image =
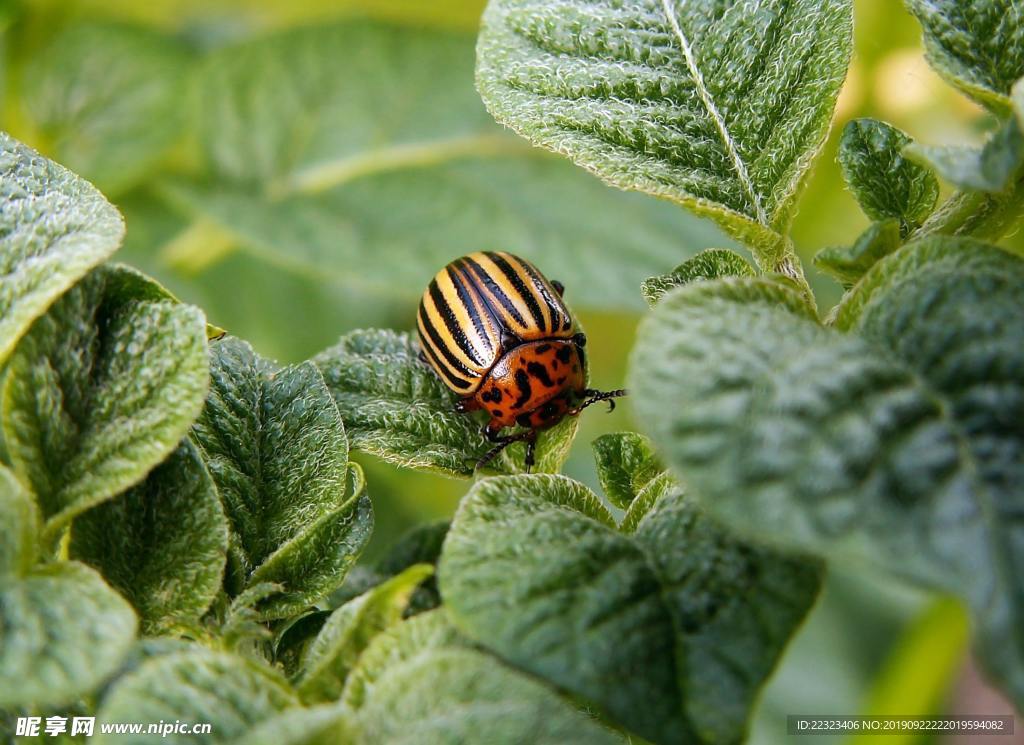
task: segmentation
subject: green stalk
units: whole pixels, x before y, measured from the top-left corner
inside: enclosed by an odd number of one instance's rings
[[[1024,210],[1024,180],[1016,182],[1013,188],[1003,193],[994,194],[985,192],[957,191],[946,200],[925,223],[912,234],[913,239],[935,234],[969,236],[991,240],[999,239],[1014,224]]]

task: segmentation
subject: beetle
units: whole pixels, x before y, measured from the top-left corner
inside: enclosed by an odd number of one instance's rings
[[[534,452],[538,431],[553,426],[567,416],[575,416],[592,403],[607,400],[614,409],[614,399],[627,394],[625,390],[600,391],[587,388],[584,348],[587,340],[563,300],[564,285],[548,280],[532,263],[506,252],[475,252],[452,261],[435,275],[422,295],[417,316],[421,358],[458,397],[457,412],[485,411],[490,417],[482,432],[495,446],[475,465],[482,468],[512,442],[526,442],[526,471],[534,465]],[[519,425],[523,430],[502,436],[501,430]]]

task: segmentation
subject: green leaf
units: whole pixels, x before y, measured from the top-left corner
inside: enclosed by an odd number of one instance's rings
[[[132,267],[118,262],[109,262],[108,267],[113,270],[109,272],[107,279],[109,291],[116,296],[126,296],[138,301],[180,303],[179,298],[172,293],[168,289],[151,277]],[[217,326],[207,323],[206,328],[207,338],[211,340],[219,339],[226,334],[225,330]]]
[[[755,272],[748,262],[737,253],[727,249],[705,249],[692,258],[676,267],[671,273],[648,278],[641,284],[641,292],[649,307],[653,307],[660,298],[674,287],[692,282],[728,276],[754,276]]]
[[[831,247],[823,249],[814,256],[814,263],[818,268],[834,277],[847,288],[853,285],[878,261],[894,251],[901,245],[900,222],[894,218],[880,222],[872,223],[856,240],[851,247]]]
[[[191,735],[178,741],[194,743],[225,743],[240,737],[277,713],[298,704],[295,694],[275,671],[254,661],[226,653],[197,648],[192,651],[166,655],[147,660],[135,671],[119,680],[104,700],[96,718],[103,722],[185,722],[210,724],[212,733]],[[97,743],[147,744],[152,742],[152,735],[97,734]]]
[[[907,153],[930,165],[943,178],[961,189],[994,193],[1006,191],[1015,182],[1024,161],[1024,139],[1019,118],[1011,116],[992,136],[982,148],[960,145],[934,146],[912,145]]]
[[[677,489],[665,490],[631,535],[620,532],[596,496],[583,486],[562,476],[533,475],[490,478],[477,483],[460,505],[444,547],[438,574],[447,610],[457,628],[508,661],[599,707],[618,723],[654,742],[740,742],[753,698],[816,595],[819,580],[816,565],[738,543],[701,516]]]
[[[24,103],[32,120],[45,138],[55,159],[95,182],[107,193],[122,192],[151,173],[170,147],[182,138],[187,110],[186,83],[192,62],[185,47],[165,35],[140,27],[101,23],[69,25],[44,48],[32,55],[21,82]]]
[[[592,446],[597,466],[598,477],[605,495],[611,503],[622,509],[627,509],[635,497],[657,476],[664,470],[647,439],[640,435],[630,432],[605,434],[594,440]]]
[[[0,131],[0,362],[5,360],[22,334],[64,292],[91,269],[113,254],[123,240],[124,224],[117,210],[90,184]]]
[[[824,572],[821,563],[802,557],[786,557],[758,545],[740,543],[677,490],[667,490],[640,519],[632,534],[657,574],[680,635],[679,675],[685,710],[703,741],[715,743],[744,741],[747,720],[762,684],[771,674],[785,646],[816,599]]]
[[[401,624],[376,638],[359,666],[372,667],[372,673],[363,678],[360,698],[346,697],[347,703],[356,703],[355,722],[360,742],[415,743],[462,743],[473,742],[601,745],[623,741],[560,699],[556,693],[537,682],[510,669],[490,657],[451,640],[454,635],[441,611],[433,611]]]
[[[930,170],[906,158],[903,150],[913,142],[907,134],[885,122],[866,118],[851,121],[845,126],[840,143],[839,160],[845,180],[865,213],[875,221],[882,221],[892,218],[899,219],[901,235],[905,236],[924,222],[934,209],[939,193],[938,181]]]
[[[456,649],[469,647],[470,643],[452,625],[445,610],[441,608],[421,614],[416,617],[386,630],[373,639],[347,678],[340,703],[355,712],[363,707],[381,680],[389,671],[398,667],[422,654],[442,649]]]
[[[391,625],[400,620],[413,593],[420,583],[433,574],[433,567],[428,564],[416,564],[342,606],[332,613],[306,652],[296,687],[305,702],[336,700],[341,694],[345,679],[360,655],[375,636]]]
[[[40,568],[22,578],[0,578],[0,708],[27,706],[59,706],[68,704],[91,691],[117,670],[132,644],[136,629],[135,617],[129,604],[106,585],[96,571],[75,562],[61,562]]]
[[[729,232],[753,247],[763,267],[773,268],[780,257],[799,185],[825,136],[852,49],[852,8],[846,0],[765,0],[717,3],[713,9],[702,3],[650,0],[626,5],[580,4],[564,0],[491,0],[485,13],[478,48],[477,82],[486,105],[498,121],[509,126],[534,143],[562,154],[616,186],[666,197],[714,219]]]
[[[476,462],[494,446],[481,433],[482,419],[455,411],[456,398],[427,365],[418,359],[418,345],[409,334],[363,329],[342,337],[338,344],[313,358],[323,375],[346,424],[352,447],[405,467],[417,468],[452,476],[472,476]],[[538,440],[536,470],[544,472],[558,470],[565,459],[577,426],[576,417],[566,417],[561,423],[541,433]],[[489,468],[506,472],[523,470],[522,445],[508,448]]]
[[[1024,19],[1013,4],[991,0],[906,0],[908,7],[921,23],[927,58],[932,66],[950,82],[987,107],[998,112],[1008,111],[1010,88],[1024,73]]]
[[[176,447],[201,408],[208,384],[206,337],[202,313],[194,307],[133,297],[114,266],[95,271],[68,292],[43,316],[36,321],[11,358],[3,388],[3,435],[15,473],[34,491],[46,522],[45,537],[52,539],[74,516],[138,483]]]
[[[1019,702],[1024,700],[1024,647],[1018,634],[1024,610],[1016,567],[1022,562],[1019,519],[1024,441],[1022,401],[1024,262],[991,246],[962,239],[934,238],[906,246],[875,264],[838,310],[835,327],[860,334],[841,334],[784,310],[772,296],[738,298],[734,285],[710,283],[680,290],[662,302],[641,328],[630,375],[638,418],[710,510],[738,531],[847,561],[867,562],[925,584],[958,592],[973,605],[980,628],[980,649],[996,679]]]
[[[327,607],[336,608],[416,564],[428,564],[435,567],[441,553],[442,545],[451,523],[445,520],[416,526],[400,537],[388,550],[381,559],[368,566],[357,566],[346,578],[346,583],[328,597]],[[441,603],[435,575],[431,573],[415,590],[405,610],[405,617],[437,607]]]
[[[355,741],[349,731],[349,714],[342,708],[333,704],[304,708],[291,708],[264,720],[234,741],[234,745],[352,745]]]
[[[98,569],[112,586],[131,602],[140,618],[143,632],[152,635],[164,630],[173,630],[176,624],[196,622],[210,605],[221,586],[228,540],[227,523],[219,501],[216,488],[195,447],[185,440],[171,456],[149,474],[146,480],[113,499],[103,503],[79,516],[73,523],[70,551],[72,556]]]
[[[570,299],[582,306],[640,309],[634,287],[645,277],[661,271],[701,245],[723,240],[716,230],[668,205],[621,193],[503,132],[488,116],[473,86],[474,36],[352,21],[291,31],[224,48],[209,56],[201,76],[201,138],[211,172],[206,179],[168,181],[161,189],[162,195],[194,218],[215,224],[245,249],[292,272],[415,302],[434,273],[454,258],[488,245],[503,246],[536,262],[546,274],[567,284]]]
[[[635,531],[640,522],[661,498],[679,490],[679,484],[669,472],[665,471],[650,480],[637,494],[629,505],[619,524],[619,531],[630,535]]]
[[[859,308],[854,329],[907,365],[942,403],[943,418],[952,435],[948,450],[933,453],[927,464],[929,471],[945,478],[948,508],[942,491],[926,497],[935,504],[933,523],[942,525],[933,550],[947,560],[934,568],[942,584],[969,599],[979,628],[979,648],[986,667],[1019,706],[1024,706],[1024,589],[1019,568],[1024,562],[1024,526],[1018,510],[1024,499],[1024,317],[1020,312],[1024,298],[1024,261],[993,246],[965,239],[934,238],[913,244],[878,265],[858,287],[850,305]],[[955,509],[963,516],[949,526],[938,522]],[[852,314],[842,314],[843,325],[852,322]]]
[[[6,467],[0,466],[0,577],[11,575],[22,575],[33,566],[37,557],[38,548],[37,544],[40,525],[37,507],[26,489]]]
[[[262,602],[258,607],[264,618],[287,616],[315,601],[339,585],[368,539],[372,524],[372,509],[364,492],[361,472],[348,464],[348,440],[339,412],[317,369],[309,362],[275,371],[270,363],[257,356],[246,342],[230,338],[214,343],[211,358],[211,387],[207,405],[192,431],[217,486],[232,530],[228,586],[233,595],[256,583],[271,582],[283,585],[285,591]]]

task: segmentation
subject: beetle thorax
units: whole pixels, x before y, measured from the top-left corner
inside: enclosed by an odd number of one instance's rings
[[[570,403],[580,396],[585,387],[584,362],[574,341],[558,339],[523,343],[506,352],[495,364],[476,393],[475,400],[500,426],[513,426],[520,418],[529,415],[533,426],[549,426],[561,418]]]

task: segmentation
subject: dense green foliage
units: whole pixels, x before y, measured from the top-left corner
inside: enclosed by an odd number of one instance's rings
[[[749,734],[758,696],[820,596],[828,568],[869,571],[960,598],[972,612],[974,646],[987,675],[1020,710],[1024,697],[1024,261],[999,240],[1020,215],[1024,189],[1024,21],[992,0],[909,2],[938,73],[987,107],[991,132],[982,146],[919,144],[895,125],[862,116],[841,130],[837,158],[847,186],[869,220],[853,245],[832,245],[814,259],[847,290],[836,307],[820,312],[794,246],[792,222],[813,161],[825,141],[852,53],[852,0],[569,2],[562,0],[490,0],[479,32],[473,93],[473,36],[457,29],[349,19],[242,40],[192,39],[130,24],[68,22],[16,70],[26,127],[65,168],[3,132],[0,147],[0,738],[16,717],[76,711],[106,722],[207,721],[213,732],[177,742],[317,745],[359,743],[741,743]],[[523,447],[511,447],[481,475],[473,465],[492,446],[424,362],[407,330],[349,329],[336,344],[291,365],[271,361],[142,272],[109,261],[125,238],[136,247],[151,242],[165,263],[191,273],[241,252],[265,262],[212,289],[298,336],[309,326],[302,289],[277,306],[274,287],[322,279],[350,318],[388,319],[366,300],[371,290],[411,298],[440,266],[463,252],[499,246],[536,260],[581,308],[647,310],[628,364],[635,429],[596,437],[592,449],[601,495],[563,472],[579,423],[572,417],[541,435],[535,473],[523,473]],[[421,526],[383,553],[370,545],[375,525],[393,518],[377,499],[379,462],[401,469],[471,479],[452,519]],[[495,124],[485,111],[541,147],[533,149]],[[678,207],[714,219],[736,244]],[[96,734],[104,742],[152,742],[155,738]]]

